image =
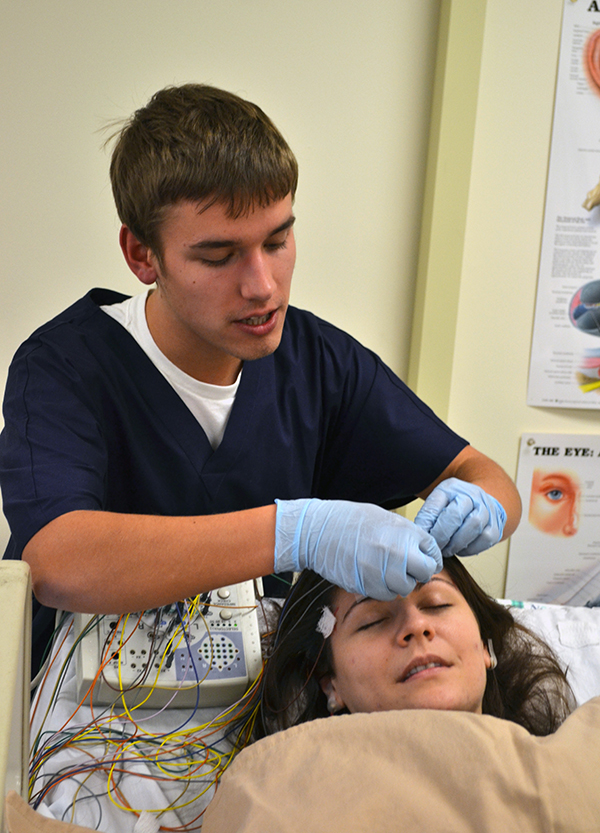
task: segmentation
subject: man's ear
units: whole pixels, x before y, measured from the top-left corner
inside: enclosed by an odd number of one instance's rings
[[[156,265],[156,257],[149,248],[139,241],[127,226],[122,225],[119,236],[119,243],[126,261],[130,269],[143,284],[150,285],[156,282],[158,275]]]
[[[338,712],[345,708],[345,704],[337,691],[335,683],[335,678],[329,675],[326,675],[320,679],[319,683],[322,690],[327,698],[328,711],[332,714]]]

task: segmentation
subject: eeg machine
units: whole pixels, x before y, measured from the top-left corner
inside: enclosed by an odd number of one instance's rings
[[[261,642],[253,581],[225,586],[179,603],[135,614],[94,616],[87,614],[75,614],[77,686],[78,696],[90,704],[109,705],[124,701],[128,707],[198,707],[227,706],[239,700],[262,670]]]

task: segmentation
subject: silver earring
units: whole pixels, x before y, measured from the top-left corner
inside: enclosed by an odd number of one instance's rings
[[[340,707],[334,695],[330,695],[327,701],[327,707],[330,714],[332,715],[339,711],[340,711]]]
[[[488,650],[490,658],[490,670],[494,670],[498,665],[498,661],[494,650],[493,643],[491,638],[487,640]]]

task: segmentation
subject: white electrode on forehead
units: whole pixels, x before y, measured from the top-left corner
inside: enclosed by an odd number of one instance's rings
[[[317,624],[317,631],[322,634],[324,638],[328,638],[332,633],[336,624],[336,618],[335,616],[328,606],[323,606],[322,614]]]

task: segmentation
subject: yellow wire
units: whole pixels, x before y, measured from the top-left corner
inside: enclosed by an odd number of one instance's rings
[[[98,768],[91,771],[77,789],[73,806],[83,785],[93,772],[101,772],[104,766],[110,764],[107,776],[107,793],[110,800],[117,808],[138,814],[143,811],[126,806],[116,798],[115,770],[121,764],[127,765],[126,757],[147,762],[155,767],[166,779],[184,785],[179,797],[166,808],[146,810],[155,813],[163,813],[168,809],[179,809],[190,805],[206,794],[213,786],[217,786],[219,779],[237,754],[248,742],[258,711],[258,703],[245,719],[230,750],[224,753],[211,748],[203,740],[228,727],[238,715],[240,708],[246,708],[255,694],[263,671],[239,700],[226,708],[217,716],[203,725],[181,729],[165,735],[146,731],[134,719],[131,713],[143,705],[157,686],[156,682],[170,650],[177,650],[185,638],[185,626],[190,624],[199,616],[203,621],[210,640],[211,654],[209,670],[212,666],[214,647],[208,623],[199,609],[204,606],[197,596],[188,606],[184,624],[179,623],[162,654],[154,683],[147,697],[140,703],[130,709],[125,702],[121,658],[127,640],[125,636],[129,615],[125,617],[120,633],[117,657],[118,677],[124,711],[120,712],[112,707],[108,715],[93,718],[92,722],[76,731],[59,748],[37,753],[38,761],[31,778],[32,790],[40,769],[56,752],[68,747],[77,749],[93,758],[91,753],[80,747],[80,743],[103,743],[107,753],[98,760]],[[130,720],[136,735],[126,742],[105,734],[116,721]],[[202,791],[186,802],[180,801],[192,782],[215,775]],[[143,749],[144,739],[163,738],[157,750]],[[52,692],[51,703],[45,713],[37,740],[41,737],[52,703],[57,696],[58,682]],[[161,752],[165,755],[188,755],[182,761],[160,761]],[[59,681],[73,652],[70,652],[59,673]],[[108,749],[118,746],[118,752],[110,756]],[[176,771],[186,769],[186,774]],[[209,605],[214,608],[223,605]]]

